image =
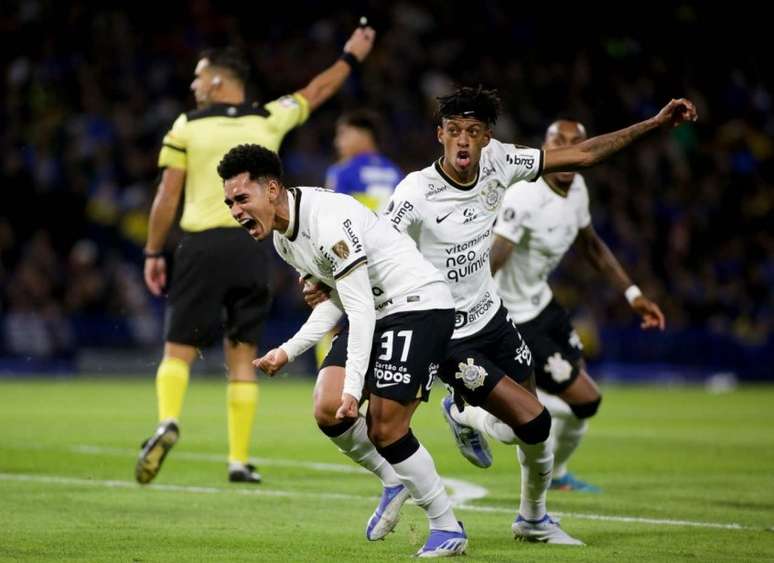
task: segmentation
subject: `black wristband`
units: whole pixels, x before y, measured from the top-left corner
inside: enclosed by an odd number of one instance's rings
[[[353,72],[360,69],[361,63],[352,53],[348,52],[343,52],[339,59],[348,64]]]
[[[158,258],[163,256],[163,252],[150,252],[146,250],[143,250],[144,257],[147,258]]]

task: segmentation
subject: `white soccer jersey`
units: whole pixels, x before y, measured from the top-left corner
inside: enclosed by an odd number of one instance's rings
[[[522,180],[535,180],[542,170],[542,151],[501,143],[493,139],[482,151],[477,179],[470,185],[464,187],[456,183],[443,172],[439,161],[420,171],[409,174],[397,187],[385,212],[393,226],[401,232],[408,232],[416,242],[419,249],[442,274],[450,285],[455,302],[456,314],[454,339],[475,334],[489,322],[499,308],[500,302],[490,271],[489,260],[493,226],[507,186]]]
[[[377,319],[398,312],[434,309],[449,309],[453,306],[441,275],[430,263],[419,254],[410,240],[391,229],[388,223],[348,195],[335,193],[319,188],[292,188],[295,209],[292,233],[287,236],[276,231],[273,236],[276,250],[283,259],[306,277],[313,277],[334,288],[338,280],[362,262],[366,262],[374,300]]]
[[[547,279],[575,240],[579,230],[590,225],[589,197],[584,179],[580,174],[576,174],[565,198],[559,195],[541,178],[535,183],[520,182],[507,190],[494,232],[510,241],[515,245],[505,264],[495,275],[499,293],[514,323],[522,323],[534,318],[551,302],[552,294]]]

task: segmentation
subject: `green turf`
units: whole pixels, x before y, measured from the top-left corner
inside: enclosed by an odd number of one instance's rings
[[[311,416],[311,381],[268,381],[263,384],[252,453],[267,460],[260,467],[266,481],[261,486],[229,485],[225,480],[225,386],[219,381],[194,379],[190,385],[182,421],[182,437],[153,486],[143,488],[132,483],[135,450],[155,425],[155,398],[152,380],[79,380],[0,381],[0,560],[169,561],[385,561],[406,557],[419,548],[426,535],[424,516],[416,506],[406,506],[398,530],[383,542],[366,542],[362,531],[381,489],[370,475],[331,470],[352,466],[315,428]],[[516,543],[509,532],[518,496],[518,472],[513,449],[493,444],[495,463],[488,471],[474,468],[458,454],[437,406],[443,391],[436,387],[430,404],[419,408],[413,429],[433,455],[442,476],[470,481],[489,490],[488,496],[471,504],[495,509],[490,512],[457,510],[470,536],[469,561],[774,561],[774,491],[774,387],[748,387],[725,395],[710,395],[697,388],[606,388],[603,406],[572,466],[575,473],[605,490],[599,495],[558,492],[549,494],[549,510],[564,513],[562,527],[589,544],[581,548]],[[740,525],[745,529],[718,529],[654,523],[593,520],[581,515],[625,516]],[[310,468],[306,462],[336,463],[335,468]]]

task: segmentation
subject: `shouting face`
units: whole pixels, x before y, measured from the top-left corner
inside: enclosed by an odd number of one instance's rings
[[[248,172],[244,172],[225,181],[224,186],[225,204],[229,207],[232,216],[239,224],[245,228],[254,239],[261,240],[269,236],[277,224],[277,210],[279,206],[282,189],[278,181],[272,178],[263,178],[251,179]]]

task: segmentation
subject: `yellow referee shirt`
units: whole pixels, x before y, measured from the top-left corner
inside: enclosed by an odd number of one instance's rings
[[[265,105],[251,104],[232,105],[228,104],[217,104],[180,115],[164,138],[158,161],[160,167],[169,167],[186,170],[184,207],[180,225],[184,231],[194,232],[221,227],[238,227],[223,201],[222,181],[217,172],[217,166],[224,155],[236,145],[249,143],[261,145],[274,151],[278,151],[281,141],[290,130],[305,122],[309,114],[308,102],[302,95],[296,94],[280,98]]]

